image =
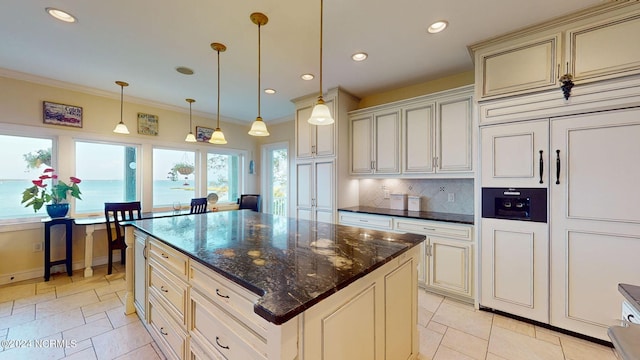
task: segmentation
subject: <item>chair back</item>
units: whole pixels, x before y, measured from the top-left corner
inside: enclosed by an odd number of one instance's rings
[[[206,197],[204,198],[192,198],[191,203],[190,214],[196,214],[205,213],[207,212],[207,208],[208,202]]]
[[[141,204],[138,200],[134,202],[105,203],[105,213],[107,234],[109,242],[118,241],[124,241],[124,232],[120,224],[121,221],[137,220],[141,220]],[[111,227],[113,223],[115,226]]]
[[[259,194],[242,194],[239,201],[239,209],[250,209],[254,211],[259,212],[260,210],[261,201],[260,196]]]

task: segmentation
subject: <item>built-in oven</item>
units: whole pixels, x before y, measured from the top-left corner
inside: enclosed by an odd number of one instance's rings
[[[482,189],[482,217],[510,220],[541,222],[547,223],[547,188],[496,188],[486,187]]]

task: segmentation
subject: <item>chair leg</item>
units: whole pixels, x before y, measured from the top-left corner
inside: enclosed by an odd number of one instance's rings
[[[121,264],[124,265],[125,265],[126,261],[126,247],[121,249]]]
[[[109,245],[108,254],[108,273],[109,275],[112,274],[113,253],[113,251]]]

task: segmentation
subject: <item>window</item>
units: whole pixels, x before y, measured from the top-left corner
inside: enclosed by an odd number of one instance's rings
[[[134,201],[138,200],[136,183],[137,173],[137,148],[133,146],[92,142],[76,141],[76,176],[83,181],[80,185],[82,200],[75,202],[75,213],[104,213],[104,202],[117,202]]]
[[[52,166],[52,150],[54,146],[54,139],[38,138],[20,136],[0,135],[0,144],[2,144],[2,158],[0,162],[0,199],[2,199],[2,206],[0,206],[0,220],[24,217],[34,217],[47,216],[43,207],[37,214],[31,207],[25,208],[21,202],[23,190],[34,185],[31,181],[36,179],[42,174],[44,169]]]
[[[153,148],[153,208],[166,207],[170,207],[174,204],[181,206],[188,206],[192,198],[196,197],[195,156],[194,151],[174,150],[169,149]]]
[[[236,202],[240,195],[242,187],[242,173],[244,157],[241,153],[207,153],[207,193],[217,193],[219,202]]]

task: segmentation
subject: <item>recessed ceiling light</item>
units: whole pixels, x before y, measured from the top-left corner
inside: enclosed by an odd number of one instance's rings
[[[438,33],[444,30],[448,26],[448,22],[443,20],[441,20],[436,22],[435,22],[429,26],[427,30],[428,32],[433,34]]]
[[[268,88],[263,91],[267,94],[275,94],[276,92],[276,90],[271,88]]]
[[[185,75],[193,75],[194,73],[194,71],[188,67],[180,66],[181,67],[177,67],[176,70],[178,72]]]
[[[352,60],[356,61],[357,62],[363,61],[368,58],[368,54],[363,52],[359,52],[352,55]]]
[[[49,7],[48,6],[45,10],[49,15],[59,20],[70,23],[76,22],[76,18],[72,15],[64,11],[57,9]]]
[[[307,81],[310,80],[314,79],[314,75],[310,74],[305,74],[301,75],[301,77],[302,79]]]

